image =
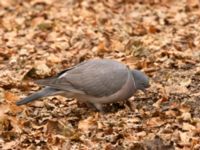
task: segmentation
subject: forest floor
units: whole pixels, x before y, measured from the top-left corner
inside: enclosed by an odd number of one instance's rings
[[[0,149],[5,150],[11,149],[42,150],[91,150],[147,150],[200,150],[200,4],[198,0],[132,0],[44,0],[1,0],[0,5]],[[141,92],[136,93],[129,106],[122,103],[117,103],[104,106],[110,110],[103,114],[78,103],[73,99],[69,99],[59,96],[54,96],[22,106],[16,106],[14,102],[42,88],[33,82],[34,80],[49,77],[68,67],[93,58],[108,58],[123,62],[130,67],[142,70],[150,77],[151,86],[148,90],[146,95]]]

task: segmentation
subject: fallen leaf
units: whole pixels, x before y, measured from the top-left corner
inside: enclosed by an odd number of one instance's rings
[[[69,137],[73,135],[74,133],[74,129],[68,124],[64,124],[63,122],[59,121],[48,120],[48,121],[45,131],[46,129],[46,134],[52,134],[61,135]]]
[[[90,131],[88,130],[93,129],[97,127],[97,124],[95,118],[94,118],[90,116],[90,117],[87,118],[83,120],[79,121],[78,125],[78,129],[79,129],[85,132]]]
[[[7,91],[4,92],[4,97],[6,101],[6,102],[11,103],[15,103],[18,99],[19,101],[19,97],[15,94],[11,92]]]
[[[3,144],[2,150],[5,150],[12,149],[18,145],[19,141],[9,141],[11,142],[7,142]]]
[[[191,131],[196,129],[195,126],[191,125],[192,124],[186,123],[184,121],[182,128],[182,129],[187,131]]]
[[[151,127],[157,127],[162,126],[165,122],[164,121],[159,118],[161,117],[153,117],[155,118],[151,118],[147,121],[147,125]]]
[[[192,9],[192,7],[196,7],[200,5],[200,4],[199,0],[187,0],[187,3],[188,7]]]
[[[33,0],[32,2],[31,0],[31,5],[39,4],[42,3],[50,5],[54,3],[53,2],[56,0]]]
[[[180,132],[182,131],[179,132],[181,143],[184,145],[189,145],[189,143],[191,136],[188,132]]]
[[[50,75],[51,71],[51,70],[46,64],[44,61],[38,61],[36,62],[35,63],[35,68],[34,66],[37,75],[43,76]]]
[[[191,113],[187,112],[183,112],[185,113],[182,113],[181,118],[183,118],[183,120],[188,121],[190,121],[192,117],[191,118]]]

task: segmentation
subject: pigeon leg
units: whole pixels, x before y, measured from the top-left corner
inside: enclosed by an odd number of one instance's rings
[[[92,103],[93,105],[98,111],[103,112],[104,112],[102,104],[96,103]]]

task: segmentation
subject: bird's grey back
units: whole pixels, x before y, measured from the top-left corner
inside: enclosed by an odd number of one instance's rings
[[[67,70],[59,75],[57,78],[49,79],[45,79],[40,81],[39,84],[53,87],[57,89],[66,90],[68,90],[72,92],[82,92],[89,95],[97,97],[101,97],[110,95],[120,90],[125,83],[127,79],[129,71],[131,71],[123,64],[119,63],[119,62],[107,59],[97,59],[95,60],[90,60],[86,62],[84,62],[72,68]]]

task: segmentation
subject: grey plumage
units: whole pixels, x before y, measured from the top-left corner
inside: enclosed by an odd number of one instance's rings
[[[46,87],[41,90],[35,93],[34,93],[27,97],[22,100],[19,101],[15,104],[19,105],[22,105],[27,103],[41,98],[47,96],[56,95],[54,94],[58,93],[58,90],[48,87]]]
[[[68,97],[73,97],[79,100],[84,102],[93,104],[97,109],[101,110],[101,104],[106,103],[114,102],[120,100],[125,100],[132,96],[137,90],[143,90],[149,87],[149,81],[147,76],[143,73],[137,70],[132,70],[128,69],[126,65],[113,60],[107,59],[97,59],[95,60],[90,60],[79,64],[71,68],[65,70],[60,73],[56,76],[52,78],[39,80],[35,82],[45,87],[44,89],[31,95],[24,99],[15,103],[18,105],[22,105],[45,96],[55,95],[59,94]]]

